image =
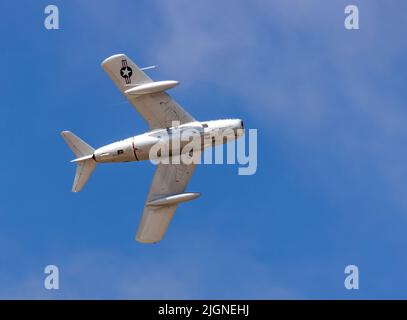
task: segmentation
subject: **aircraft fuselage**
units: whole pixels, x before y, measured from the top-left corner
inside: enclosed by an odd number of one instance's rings
[[[169,156],[176,154],[181,154],[185,152],[189,152],[190,149],[184,147],[194,139],[199,139],[200,143],[197,149],[201,150],[216,145],[225,143],[238,138],[243,135],[244,131],[243,121],[239,119],[228,119],[226,120],[198,121],[186,123],[181,125],[164,129],[160,129],[151,131],[109,144],[94,151],[94,158],[96,162],[106,163],[111,162],[124,162],[150,160],[151,149],[159,144],[164,147],[168,147],[170,151]]]

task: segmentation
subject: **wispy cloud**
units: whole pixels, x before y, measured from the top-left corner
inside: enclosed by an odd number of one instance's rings
[[[406,95],[402,88],[403,79],[398,70],[405,67],[406,44],[400,31],[404,28],[403,4],[359,1],[361,29],[357,31],[348,31],[343,28],[345,1],[233,1],[225,1],[214,3],[206,1],[189,2],[181,0],[164,3],[158,7],[168,32],[167,36],[154,50],[158,64],[165,66],[166,72],[193,81],[203,81],[212,83],[245,100],[245,108],[263,128],[270,128],[269,135],[277,131],[306,147],[319,145],[327,148],[326,152],[333,154],[346,166],[351,161],[370,166],[374,170],[370,174],[379,176],[385,185],[391,189],[397,203],[406,206],[403,182],[407,177],[405,166],[407,154],[404,150],[404,142],[407,138],[406,123],[407,114],[404,105]],[[391,12],[391,24],[382,16],[383,12]],[[359,169],[350,167],[350,171]]]
[[[42,258],[37,257],[29,272],[24,271],[20,277],[11,276],[10,271],[2,270],[2,276],[11,278],[1,286],[0,297],[8,299],[145,299],[195,299],[210,298],[229,299],[233,298],[282,299],[289,299],[302,297],[293,289],[289,289],[281,283],[266,264],[253,258],[249,253],[237,247],[232,252],[229,245],[218,245],[223,242],[216,235],[206,232],[190,232],[191,243],[169,254],[159,254],[161,263],[154,259],[155,263],[136,254],[132,256],[112,250],[81,252],[72,252],[54,256],[46,255]],[[45,275],[42,268],[52,260],[59,267],[60,279],[60,290],[46,290],[43,285]],[[8,259],[13,261],[15,265],[19,265],[28,255],[20,250],[18,254],[19,259],[14,259],[9,255]],[[182,251],[186,249],[193,253],[186,257]],[[230,269],[231,261],[236,261],[236,265]],[[148,248],[156,252],[157,248]],[[217,279],[216,284],[212,281]]]
[[[404,244],[402,223],[396,226],[391,221],[386,232],[377,237],[389,212],[404,212],[407,207],[405,181],[407,177],[404,142],[407,138],[405,100],[405,10],[407,5],[401,2],[355,1],[360,7],[361,31],[349,32],[343,26],[345,1],[301,0],[293,1],[139,1],[122,0],[101,5],[98,1],[79,1],[61,4],[62,28],[60,34],[42,33],[32,46],[38,52],[25,51],[27,63],[34,55],[38,60],[31,74],[38,77],[40,85],[31,87],[33,97],[40,96],[33,109],[27,108],[24,96],[9,108],[7,134],[21,135],[21,141],[27,146],[25,131],[29,129],[42,138],[43,148],[33,147],[25,154],[49,153],[49,131],[44,133],[43,127],[52,124],[52,130],[59,126],[82,122],[82,129],[102,133],[98,138],[101,144],[116,128],[118,135],[123,133],[123,113],[134,111],[127,105],[120,113],[100,113],[96,127],[88,125],[98,107],[84,107],[96,103],[105,103],[104,98],[122,100],[122,96],[107,95],[101,87],[101,79],[114,90],[97,63],[107,55],[123,51],[140,63],[159,64],[159,72],[182,81],[184,90],[201,98],[213,94],[200,88],[204,83],[239,102],[237,111],[250,119],[248,126],[260,128],[259,140],[265,146],[272,146],[276,135],[287,153],[279,158],[283,162],[292,160],[289,168],[309,176],[276,187],[274,169],[266,172],[269,149],[260,149],[261,167],[249,188],[254,189],[243,209],[239,207],[244,201],[229,203],[226,209],[214,200],[196,210],[194,220],[207,215],[204,227],[182,226],[185,216],[171,226],[170,236],[161,244],[147,248],[132,242],[115,243],[113,230],[102,244],[91,239],[102,234],[100,230],[89,231],[99,214],[104,214],[103,222],[123,220],[107,215],[117,211],[116,200],[136,211],[128,196],[147,191],[144,185],[137,190],[103,191],[114,199],[102,209],[94,204],[101,194],[93,194],[94,198],[71,198],[49,188],[60,182],[68,191],[72,176],[60,176],[62,156],[53,160],[53,169],[38,156],[35,169],[27,165],[26,159],[15,159],[9,173],[10,181],[5,187],[11,199],[3,204],[0,273],[0,296],[7,298],[308,298],[318,293],[322,297],[342,294],[343,273],[342,265],[380,241],[385,258],[392,258],[395,243]],[[374,200],[387,210],[375,211],[381,218],[372,223],[349,226],[347,220],[362,216],[349,203],[340,213],[341,217],[323,217],[325,211],[312,215],[317,202],[340,192],[337,182],[344,174],[349,177],[345,200],[361,197],[367,202]],[[48,263],[58,264],[61,274],[61,291],[52,292],[43,289],[43,268]],[[264,204],[264,197],[281,187],[286,189],[280,208]],[[348,248],[341,233],[329,238],[328,233],[337,233],[338,222],[348,237],[366,242],[365,246]],[[385,276],[378,270],[383,287],[395,279],[405,261],[397,256],[393,274]],[[295,185],[303,183],[309,190],[319,178],[322,186],[317,191],[290,194]],[[21,205],[21,180],[15,179],[24,167],[24,184],[32,202]],[[28,63],[12,67],[20,72],[9,72],[15,79],[9,85],[11,90],[23,71],[27,73]],[[24,117],[26,128],[19,130],[22,109],[38,117],[36,127],[32,128],[32,117]],[[375,253],[364,253],[380,270],[383,258]],[[198,179],[200,187],[213,188],[213,179]],[[127,129],[133,133],[134,121],[143,121],[132,113]],[[80,205],[89,215],[68,216]],[[99,186],[101,190],[119,180],[101,180]],[[36,226],[35,210],[44,213]],[[314,202],[301,201],[300,197],[315,196]],[[73,245],[74,232],[83,232]],[[397,278],[398,290],[403,286],[403,278]],[[84,228],[73,228],[74,222],[83,223]],[[336,199],[331,207],[339,207],[343,204]],[[289,208],[285,201],[301,203]],[[20,143],[11,143],[17,154]],[[198,112],[197,107],[187,106],[192,113]],[[338,258],[333,249],[343,249]],[[324,245],[312,242],[324,238]],[[51,211],[56,208],[61,211],[55,216]],[[55,82],[56,74],[65,80]],[[330,228],[324,234],[320,226]],[[60,119],[70,114],[70,121]],[[62,107],[71,110],[61,114]],[[61,208],[63,201],[72,202]],[[14,50],[20,50],[20,41]],[[97,227],[106,227],[101,221]]]

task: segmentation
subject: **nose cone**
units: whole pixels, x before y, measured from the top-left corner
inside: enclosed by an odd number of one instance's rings
[[[237,138],[244,135],[244,124],[242,120],[240,119],[234,119],[232,120],[231,121],[231,126],[233,129],[235,133],[236,137]]]
[[[235,119],[234,121],[233,119],[233,127],[236,129],[244,129],[244,124],[243,120],[239,119]]]
[[[240,119],[239,122],[240,120],[240,128],[243,129],[244,129],[244,124],[243,120]]]

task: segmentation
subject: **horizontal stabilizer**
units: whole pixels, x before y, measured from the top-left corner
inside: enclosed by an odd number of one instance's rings
[[[73,160],[69,161],[72,162],[79,162],[84,161],[90,159],[94,158],[93,157],[93,154],[88,155],[83,157],[77,158]]]
[[[70,131],[62,131],[61,135],[72,151],[78,158],[71,161],[72,162],[76,162],[77,166],[75,177],[72,189],[73,192],[80,192],[88,180],[94,170],[96,166],[96,162],[93,157],[94,152],[94,148],[89,145]]]
[[[90,155],[93,155],[94,151],[94,149],[81,139],[71,132],[69,131],[64,131],[60,133],[62,134],[61,135],[64,139],[73,152],[78,158]]]
[[[77,167],[74,182],[72,188],[73,193],[74,192],[80,192],[88,180],[94,170],[96,166],[96,162],[93,158],[84,161],[78,162],[77,163]]]

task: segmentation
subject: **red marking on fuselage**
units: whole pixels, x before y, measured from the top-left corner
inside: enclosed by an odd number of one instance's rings
[[[134,138],[133,136],[132,142],[132,146],[135,157],[137,161],[139,161],[136,153],[136,150],[134,142]]]

